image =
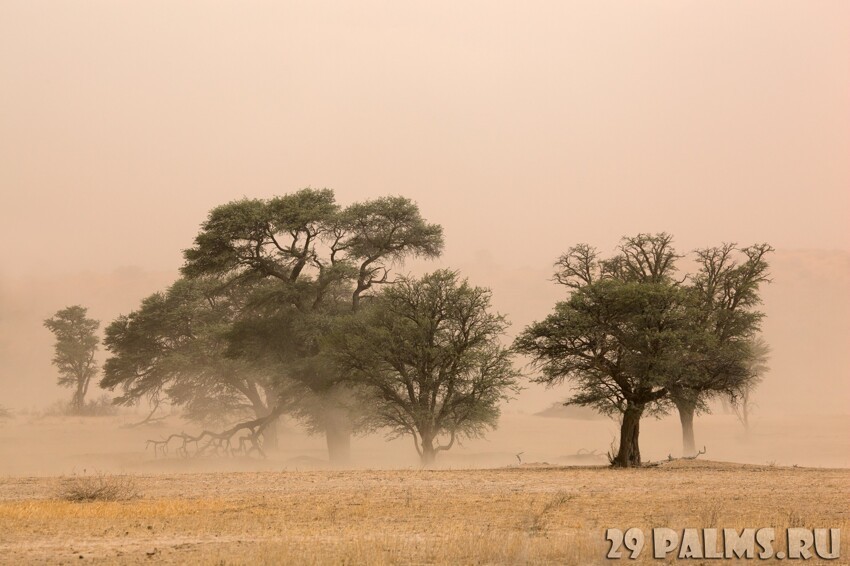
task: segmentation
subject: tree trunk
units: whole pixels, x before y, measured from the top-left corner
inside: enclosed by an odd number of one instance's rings
[[[75,413],[80,414],[83,412],[84,404],[84,399],[85,393],[82,388],[82,383],[78,382],[78,386],[73,396],[71,405]]]
[[[345,409],[337,407],[326,408],[324,421],[329,460],[330,464],[335,467],[344,467],[350,465],[351,442],[352,424]]]
[[[261,434],[263,450],[266,452],[276,452],[278,449],[278,430],[279,416],[275,416],[274,420],[265,426]],[[268,417],[276,409],[267,407],[258,397],[255,399],[251,399],[253,405],[255,415],[257,419]]]
[[[262,431],[263,447],[264,451],[269,452],[276,452],[278,449],[278,420],[277,418]]]
[[[694,430],[694,419],[695,407],[693,403],[686,400],[673,400],[676,406],[679,414],[682,429],[683,447],[682,455],[686,457],[690,457],[696,454]]]
[[[639,426],[641,417],[644,410],[644,405],[638,404],[628,403],[622,419],[619,450],[612,462],[612,466],[626,468],[641,465],[641,459],[639,447]]]
[[[433,444],[433,438],[429,437],[423,437],[421,442],[422,446],[421,460],[422,466],[428,468],[434,465],[436,458],[436,450]]]

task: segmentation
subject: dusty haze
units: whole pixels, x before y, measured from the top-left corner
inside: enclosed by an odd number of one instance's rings
[[[402,194],[416,200],[426,218],[445,227],[446,253],[439,261],[404,266],[415,273],[441,266],[460,268],[476,284],[493,287],[495,305],[512,320],[511,334],[547,313],[564,292],[549,281],[552,261],[569,245],[585,241],[610,252],[622,234],[671,231],[681,252],[726,241],[774,244],[773,283],[764,290],[765,337],[773,349],[770,371],[757,393],[756,428],[762,419],[763,451],[740,443],[731,417],[719,415],[697,421],[697,441],[705,434],[730,459],[850,466],[850,444],[846,432],[850,408],[850,234],[846,226],[850,205],[850,7],[848,3],[539,2],[529,6],[505,2],[358,3],[208,2],[64,3],[6,0],[0,3],[0,405],[35,412],[69,393],[57,388],[50,364],[52,338],[40,322],[58,309],[79,302],[105,324],[174,280],[186,248],[211,207],[243,196],[266,197],[308,186],[333,188],[342,204],[386,194]],[[583,448],[607,448],[609,423],[557,420],[565,431],[592,430],[593,446],[544,447],[553,421],[531,416],[566,394],[531,385],[507,408],[502,428],[488,443],[467,445],[468,454],[530,450],[540,460]],[[675,418],[644,436],[656,458],[676,444]],[[42,471],[36,461],[0,452],[0,473]],[[140,437],[110,437],[108,450],[141,451]],[[26,434],[29,416],[0,426],[6,439]],[[321,440],[297,438],[292,445],[320,458]],[[360,441],[376,455],[382,445],[374,438]],[[375,461],[404,466],[406,454]],[[801,458],[787,457],[789,437]]]

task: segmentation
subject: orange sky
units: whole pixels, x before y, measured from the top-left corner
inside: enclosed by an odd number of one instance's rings
[[[799,338],[813,351],[826,340],[837,357],[818,371],[830,383],[846,383],[850,364],[842,346],[848,339],[847,302],[824,303],[849,291],[847,253],[850,249],[850,2],[493,2],[224,2],[171,0],[59,2],[0,0],[0,293],[1,380],[14,380],[3,352],[22,351],[10,309],[26,313],[31,327],[53,312],[16,300],[38,300],[20,286],[45,289],[44,309],[61,301],[96,303],[111,287],[82,281],[108,281],[116,269],[143,274],[138,300],[161,283],[152,273],[174,273],[209,208],[242,196],[271,196],[306,186],[334,188],[342,203],[389,193],[415,198],[427,219],[444,225],[448,245],[442,264],[462,267],[486,264],[492,277],[520,268],[547,277],[553,260],[569,245],[585,241],[610,251],[621,235],[664,230],[674,233],[680,250],[727,241],[766,241],[793,257],[803,248],[816,258],[787,263],[788,279],[833,321],[824,330],[789,330],[778,339],[788,352]],[[507,298],[513,321],[525,323],[546,313],[512,296],[519,288],[504,284],[493,289]],[[111,318],[135,304],[135,286],[125,287],[99,316]],[[771,304],[768,317],[779,322],[808,320],[784,301]],[[786,362],[792,367],[806,367],[803,354]],[[76,295],[56,291],[66,279]],[[824,269],[807,278],[808,264]],[[839,286],[822,294],[823,281]]]

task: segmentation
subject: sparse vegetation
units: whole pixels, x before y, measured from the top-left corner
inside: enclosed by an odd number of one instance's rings
[[[58,401],[49,406],[43,411],[42,415],[48,417],[82,416],[87,417],[103,417],[114,416],[119,413],[119,408],[112,401],[108,394],[104,393],[99,398],[85,401],[80,407],[66,401]]]
[[[60,499],[72,502],[105,502],[126,501],[138,498],[139,494],[134,477],[125,475],[110,475],[102,473],[96,473],[90,476],[84,473],[63,480],[57,494]]]

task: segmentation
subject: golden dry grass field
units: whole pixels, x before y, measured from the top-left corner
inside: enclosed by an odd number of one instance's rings
[[[603,467],[575,468],[531,465],[492,469],[440,470],[381,470],[183,473],[133,476],[138,498],[111,502],[71,502],[60,499],[69,477],[9,477],[0,479],[0,563],[17,564],[42,563],[293,564],[609,564],[633,560],[606,560],[605,527],[675,527],[775,527],[778,534],[788,526],[837,527],[850,533],[850,470],[747,465],[680,460],[640,470],[614,470]],[[648,546],[638,562],[666,563],[652,559]],[[699,559],[680,562],[698,565]]]

